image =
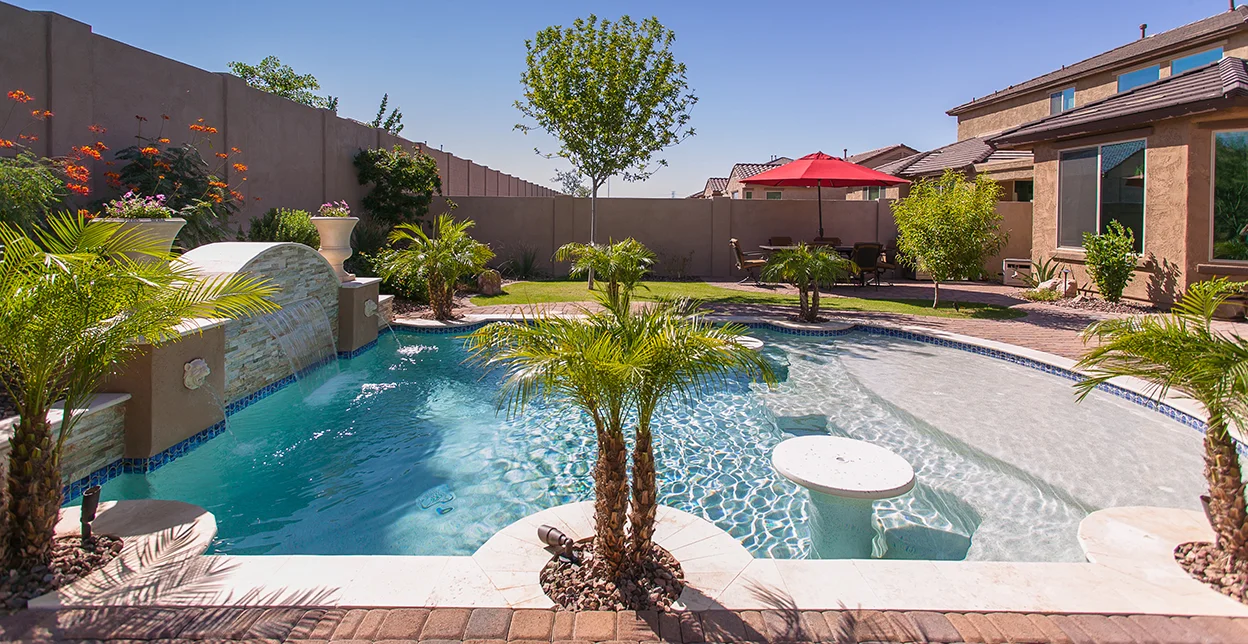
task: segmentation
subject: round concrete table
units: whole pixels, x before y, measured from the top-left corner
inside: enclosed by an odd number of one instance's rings
[[[910,491],[915,483],[914,469],[906,460],[887,449],[860,440],[830,436],[806,436],[785,440],[772,451],[772,464],[778,473],[808,490],[811,496],[811,531],[814,548],[820,558],[869,558],[872,554],[872,544],[876,534],[873,516],[874,500],[896,497]]]

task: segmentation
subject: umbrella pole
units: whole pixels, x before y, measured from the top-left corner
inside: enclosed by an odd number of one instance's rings
[[[822,209],[821,186],[821,180],[817,180],[817,190],[818,212],[818,218],[819,222],[818,231],[818,238],[821,239],[824,237],[824,231],[822,219]]]

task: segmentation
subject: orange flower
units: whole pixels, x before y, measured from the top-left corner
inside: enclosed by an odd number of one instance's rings
[[[190,130],[195,131],[203,131],[206,129],[204,126],[196,124],[191,124],[189,127]]]
[[[12,148],[16,145],[13,141],[6,139],[0,138],[0,148]]]
[[[106,151],[110,149],[102,142],[97,141],[94,145],[95,149],[102,151]]]
[[[23,140],[32,141],[37,141],[39,137],[35,135],[19,134],[19,138]]]
[[[200,118],[196,120],[198,123],[202,123],[206,120],[204,118]]]
[[[210,181],[209,184],[212,187],[223,189],[229,188],[226,183],[218,181]]]
[[[33,118],[39,120],[43,120],[50,117],[54,115],[51,111],[43,110],[33,110],[31,113]]]
[[[218,129],[214,127],[207,127],[206,126],[205,131],[210,134],[214,134],[218,133]]]
[[[223,197],[219,194],[215,193],[211,193],[209,196],[212,201],[216,203],[221,203],[224,201]]]
[[[120,175],[115,172],[106,172],[105,175],[107,182],[108,186],[112,188],[119,188],[121,184],[120,181]]]
[[[161,160],[154,161],[154,166],[161,168],[165,170],[170,170],[171,168],[170,164],[166,162]]]
[[[170,143],[170,139],[162,137],[156,140],[159,142],[157,143],[166,144]]]
[[[7,95],[10,99],[20,103],[24,103],[32,101],[33,97],[30,96],[22,90],[18,89],[7,92]]]
[[[95,148],[88,146],[81,146],[74,149],[79,152],[96,160],[99,160],[101,157],[100,153]]]
[[[92,219],[96,216],[96,214],[86,209],[79,209],[77,214],[80,217],[87,220]]]
[[[66,164],[64,171],[67,176],[74,181],[84,183],[89,180],[90,177],[88,168],[84,166],[71,164]]]
[[[84,196],[89,195],[89,188],[85,185],[74,183],[67,183],[66,186],[69,190],[79,195]]]
[[[246,198],[240,192],[234,191],[230,191],[230,195],[234,200],[242,201]]]
[[[246,181],[249,179],[247,177],[243,177],[241,180],[245,182]]]
[[[106,128],[97,124],[92,124],[94,125],[89,126],[89,130],[94,133],[102,134],[106,132]]]
[[[155,156],[160,154],[160,150],[154,147],[148,146],[141,149],[140,152],[145,155]]]
[[[216,153],[215,155],[217,158],[224,159],[228,158],[229,155],[225,153]]]
[[[241,151],[240,149],[236,147],[232,147],[230,151],[236,154],[241,153]]]
[[[259,197],[254,197],[252,198],[256,201],[260,201],[262,199]]]
[[[235,171],[240,172],[245,172],[249,169],[247,166],[241,163],[234,163],[232,166]]]
[[[162,175],[158,175],[158,179],[161,180],[165,179],[165,175],[161,174]]]
[[[170,120],[170,116],[166,114],[162,114],[161,117],[164,120]]]

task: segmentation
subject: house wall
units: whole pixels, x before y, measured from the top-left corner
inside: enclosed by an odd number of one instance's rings
[[[1175,53],[1135,62],[1112,69],[1090,74],[1067,82],[1031,92],[966,112],[958,116],[958,140],[993,134],[1045,117],[1049,115],[1049,94],[1073,86],[1075,90],[1075,106],[1082,105],[1111,96],[1117,92],[1117,78],[1119,74],[1154,65],[1160,65],[1160,78],[1170,76],[1170,62],[1175,59],[1209,50],[1221,46],[1228,57],[1248,57],[1248,32],[1242,32],[1223,39],[1193,45]]]
[[[735,276],[727,240],[736,237],[747,250],[766,244],[771,236],[788,236],[797,241],[814,239],[818,228],[817,203],[812,200],[736,200],[722,197],[710,199],[670,199],[602,198],[597,201],[597,240],[603,242],[633,237],[655,251],[659,257],[656,273],[667,276],[678,271],[689,276],[720,277]],[[526,248],[536,252],[543,271],[557,275],[566,273],[566,265],[555,265],[551,260],[554,250],[565,243],[589,241],[590,199],[562,196],[529,198],[457,197],[454,217],[474,220],[473,237],[489,244],[496,254],[495,265],[517,258]],[[825,235],[839,237],[845,245],[860,241],[887,242],[896,238],[896,228],[891,213],[891,201],[850,201],[825,199],[822,204]]]
[[[63,155],[72,147],[102,141],[111,149],[102,161],[94,162],[91,200],[112,195],[104,177],[111,154],[134,143],[135,134],[167,137],[175,144],[191,139],[189,126],[201,118],[220,133],[212,137],[212,149],[200,149],[213,166],[220,162],[222,179],[241,187],[247,198],[242,212],[232,222],[236,226],[274,206],[314,210],[324,201],[344,199],[357,208],[366,189],[358,184],[351,157],[361,148],[400,144],[413,150],[423,146],[351,120],[254,89],[233,75],[205,71],[93,33],[91,26],[54,13],[29,11],[0,2],[0,42],[4,43],[4,55],[0,57],[0,93],[21,88],[36,99],[23,107],[51,110],[56,115],[44,122],[32,123],[19,112],[0,135],[17,141],[19,132],[40,136],[30,147],[42,156]],[[436,155],[447,196],[469,195],[468,175],[479,181],[470,194],[486,194],[485,167],[443,152]],[[553,189],[523,181],[500,181],[498,171],[494,171],[488,195],[515,196],[524,194],[553,195]],[[247,164],[246,181],[213,155],[237,146],[243,153],[228,161]],[[101,135],[89,131],[93,124],[108,130]],[[140,124],[135,115],[148,119]]]

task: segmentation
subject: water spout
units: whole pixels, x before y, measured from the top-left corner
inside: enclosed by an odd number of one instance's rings
[[[278,311],[261,318],[273,339],[277,341],[286,357],[292,373],[300,384],[302,390],[305,386],[304,381],[314,372],[324,371],[318,368],[328,365],[331,376],[337,373],[337,349],[331,324],[324,309],[316,299],[308,298],[283,307]]]

